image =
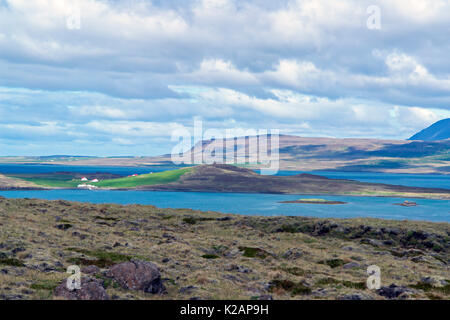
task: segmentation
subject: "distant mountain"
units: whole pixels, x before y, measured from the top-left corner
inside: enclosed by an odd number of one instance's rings
[[[403,173],[439,173],[450,174],[450,139],[435,141],[419,141],[364,139],[347,139],[300,137],[289,135],[279,135],[278,151],[279,155],[279,170],[289,170],[307,172],[319,170]],[[224,158],[235,159],[237,163],[252,169],[257,169],[262,167],[257,161],[255,157],[261,149],[256,136],[233,138],[231,147],[230,142],[222,139],[212,139],[199,141],[196,148],[191,149],[184,157],[185,160],[200,159],[211,156],[218,157],[217,163],[222,163]],[[7,163],[39,163],[57,165],[108,166],[134,166],[143,167],[151,165],[174,167],[170,153],[162,156],[148,157],[122,157],[53,158],[42,159],[34,158],[14,157],[0,158],[0,165]],[[190,166],[187,160],[184,165]],[[426,156],[426,161],[420,161]],[[271,142],[270,147],[275,147]]]
[[[430,141],[450,139],[450,117],[439,121],[430,126],[414,135],[407,140],[417,140]]]

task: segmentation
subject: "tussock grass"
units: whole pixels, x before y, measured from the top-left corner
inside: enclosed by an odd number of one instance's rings
[[[232,215],[183,209],[162,209],[151,206],[133,205],[129,206],[22,199],[0,199],[0,232],[1,259],[15,259],[24,265],[9,263],[0,265],[0,295],[13,299],[52,299],[52,287],[68,278],[66,271],[69,265],[97,265],[101,270],[98,277],[111,265],[135,258],[155,263],[160,269],[168,294],[163,296],[155,296],[119,288],[111,281],[104,279],[107,292],[118,299],[189,299],[195,297],[202,299],[249,299],[256,296],[271,295],[275,299],[333,299],[344,294],[360,292],[375,299],[384,299],[374,292],[362,287],[368,277],[365,268],[346,269],[339,267],[332,268],[324,262],[334,260],[351,261],[356,254],[361,266],[376,264],[381,268],[383,283],[410,287],[422,278],[431,275],[447,279],[449,250],[448,236],[450,228],[448,223],[433,223],[414,221],[392,221],[377,219],[317,219],[297,217],[256,217]],[[376,247],[352,237],[369,225],[374,232],[376,228],[396,229],[400,233],[392,245]],[[403,245],[398,239],[416,238],[421,235],[419,230],[433,236],[442,248],[439,252],[427,247],[420,248],[420,255],[428,258],[423,261],[411,261],[418,256],[403,254],[394,257],[389,251],[406,252],[421,245],[412,241]],[[422,287],[416,291],[415,298],[426,299],[449,299],[448,286],[439,289]],[[333,223],[350,230],[344,237],[330,233],[322,234],[318,231]],[[283,225],[303,227],[293,233],[276,231]],[[63,231],[54,227],[62,221],[70,221],[72,228]],[[118,218],[110,225],[100,225],[98,217]],[[293,249],[303,253],[293,260],[284,254]],[[182,220],[191,217],[196,224],[189,224]],[[179,289],[191,286],[197,289],[184,291]],[[369,232],[363,235],[369,239],[373,234]],[[231,217],[231,220],[220,220],[224,217]],[[24,247],[27,251],[16,251]]]

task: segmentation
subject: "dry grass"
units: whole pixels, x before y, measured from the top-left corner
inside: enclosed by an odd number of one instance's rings
[[[65,269],[75,261],[98,261],[102,259],[116,263],[130,257],[153,262],[159,266],[168,294],[160,296],[125,290],[111,285],[106,290],[113,299],[187,299],[195,297],[203,299],[247,299],[269,294],[276,299],[334,299],[343,295],[358,292],[375,299],[384,299],[375,292],[357,286],[367,280],[366,267],[374,263],[382,269],[382,285],[394,284],[409,286],[416,284],[426,275],[449,279],[449,267],[442,260],[448,259],[448,247],[438,253],[422,250],[428,261],[415,263],[409,255],[401,257],[390,254],[390,250],[406,250],[406,248],[380,247],[362,243],[359,239],[351,240],[332,235],[319,236],[306,232],[276,232],[272,229],[281,224],[302,222],[321,223],[321,219],[247,217],[209,212],[177,209],[161,209],[151,206],[96,205],[58,201],[0,199],[0,253],[23,262],[24,266],[0,265],[0,299],[52,299],[52,287],[67,277]],[[425,230],[447,238],[450,233],[450,225],[418,222],[398,222],[369,219],[339,220],[327,219],[351,227],[363,224],[378,227],[400,228],[404,230]],[[312,290],[304,294],[296,294],[280,287],[269,287],[273,281],[290,281]],[[427,291],[415,289],[409,298],[450,298],[441,291]],[[347,270],[341,266],[333,268],[322,261],[339,258],[345,262],[356,262],[361,266]],[[263,250],[265,257],[253,256],[246,257],[243,248],[257,248]],[[62,224],[71,224],[70,228],[65,231],[56,227]],[[299,252],[298,256],[285,256],[289,250]],[[195,223],[187,223],[185,218],[193,218]],[[217,259],[207,259],[207,255],[216,255]],[[229,216],[230,220],[216,220]]]

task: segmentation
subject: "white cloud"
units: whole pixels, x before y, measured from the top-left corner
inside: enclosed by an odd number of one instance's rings
[[[104,133],[111,134],[115,136],[124,137],[137,137],[144,138],[162,136],[168,136],[170,132],[175,130],[181,128],[181,125],[174,123],[167,123],[159,122],[155,123],[151,122],[133,121],[92,121],[87,123],[84,127],[92,131],[99,133]]]
[[[381,9],[381,30],[368,30],[366,8],[374,3],[368,0],[323,1],[319,0],[246,1],[228,0],[147,1],[141,0],[106,1],[94,0],[7,0],[8,6],[0,6],[0,108],[0,129],[8,138],[26,140],[29,136],[84,141],[86,135],[91,136],[92,143],[132,147],[144,139],[160,139],[179,125],[191,123],[192,117],[200,114],[209,124],[218,126],[237,125],[244,127],[280,126],[284,131],[312,135],[404,137],[440,118],[448,116],[450,108],[450,67],[448,37],[450,14],[450,2],[445,0],[381,0],[376,3]],[[81,30],[68,30],[65,20],[75,7],[80,8]]]
[[[330,72],[320,70],[311,62],[307,61],[285,60],[280,60],[277,65],[275,71],[266,71],[263,76],[269,79],[272,79],[280,85],[285,85],[301,89],[311,88],[326,77],[329,83],[333,82],[334,75]]]
[[[75,115],[81,116],[102,117],[116,119],[122,119],[127,118],[126,111],[118,108],[107,107],[103,106],[68,106],[69,111]]]
[[[245,70],[242,71],[237,69],[230,61],[225,61],[221,59],[206,59],[201,62],[199,69],[191,74],[187,74],[186,77],[191,79],[200,83],[221,82],[248,84],[258,85],[258,82],[255,76],[251,73]]]

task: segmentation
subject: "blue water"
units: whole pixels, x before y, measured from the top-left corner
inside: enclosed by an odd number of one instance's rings
[[[424,220],[440,222],[450,222],[450,200],[409,199],[419,203],[418,207],[405,207],[392,205],[395,203],[402,202],[406,199],[371,197],[325,196],[272,195],[268,194],[242,194],[187,192],[114,191],[58,190],[50,191],[0,191],[0,195],[10,198],[36,198],[52,200],[62,199],[73,201],[100,203],[135,204],[149,204],[164,208],[188,208],[207,211],[216,211],[248,215],[274,216],[279,215],[347,218],[360,217],[371,217],[401,220]],[[308,172],[321,175],[331,178],[350,179],[366,182],[384,183],[420,187],[445,188],[450,190],[450,177],[445,175],[415,174],[395,174],[356,172],[322,172]],[[117,167],[89,166],[0,164],[0,173],[12,174],[17,173],[44,173],[65,171],[87,173],[106,172],[123,175],[138,174],[163,171],[176,168],[176,166]],[[278,201],[293,200],[301,198],[319,198],[349,202],[344,205],[283,204]],[[290,175],[304,172],[280,171],[278,175]]]
[[[318,171],[313,172],[297,171],[279,171],[277,175],[293,175],[303,173],[307,173],[325,176],[329,178],[342,179],[350,179],[364,182],[383,183],[408,186],[440,188],[450,189],[450,175],[426,174],[400,174],[380,173],[358,172],[340,172]],[[0,164],[0,173],[4,174],[37,173],[66,172],[92,173],[105,172],[126,176],[134,174],[143,174],[151,172],[158,172],[180,168],[174,165],[166,165],[135,167],[103,166],[81,166],[59,165],[25,164]]]
[[[0,164],[0,173],[5,174],[37,173],[69,172],[86,173],[97,173],[99,172],[116,174],[126,176],[133,174],[144,174],[152,172],[160,172],[180,168],[179,166],[161,165],[156,165],[140,167],[131,167],[109,166],[81,166],[59,165],[26,164]]]
[[[380,183],[418,187],[441,188],[450,189],[450,175],[428,174],[404,174],[361,172],[343,172],[321,171],[308,172],[290,171],[279,171],[277,175],[293,175],[301,173],[307,173],[319,175],[335,179],[349,179],[363,182]]]
[[[58,190],[50,191],[1,191],[0,195],[11,198],[36,198],[52,200],[63,199],[73,201],[100,203],[135,204],[149,204],[164,208],[188,208],[206,211],[215,211],[248,215],[277,216],[282,215],[299,216],[347,218],[366,217],[401,220],[423,220],[439,222],[450,222],[450,200],[409,199],[419,203],[418,207],[403,207],[392,204],[402,202],[406,199],[371,197],[327,196],[320,195],[319,198],[349,202],[343,205],[297,204],[283,204],[278,201],[294,200],[301,198],[315,198],[310,196],[260,194],[239,194],[192,192],[160,192],[138,191],[116,191]]]

